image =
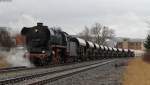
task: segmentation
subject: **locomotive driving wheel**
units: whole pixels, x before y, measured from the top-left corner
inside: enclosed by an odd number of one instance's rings
[[[57,48],[54,48],[52,59],[52,64],[60,64],[60,58],[59,51],[61,51]]]

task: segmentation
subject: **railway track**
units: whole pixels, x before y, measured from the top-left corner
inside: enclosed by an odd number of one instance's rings
[[[15,72],[19,72],[29,70],[33,70],[44,69],[56,67],[56,68],[59,67],[73,65],[77,65],[75,64],[79,65],[77,64],[91,63],[89,62],[93,63],[94,62],[92,61],[86,61],[85,62],[79,63],[78,62],[72,63],[60,64],[56,65],[52,65],[39,67],[30,67],[22,66],[14,67],[0,68],[0,74],[9,73]],[[100,61],[98,60],[96,61],[94,61],[95,62]],[[0,77],[0,79],[1,79],[1,78]]]
[[[90,69],[95,68],[95,67],[104,65],[115,61],[116,59],[112,60],[105,60],[101,61],[84,65],[77,66],[73,67],[73,66],[69,68],[61,69],[53,71],[50,71],[46,70],[48,71],[39,72],[32,74],[28,75],[24,75],[15,77],[8,78],[0,80],[0,85],[11,84],[11,85],[13,84],[18,85],[16,84],[20,85],[24,84],[29,85],[42,85],[46,83],[50,82],[63,78],[67,76],[72,75],[76,73],[77,73]]]
[[[24,66],[20,66],[16,67],[10,67],[4,68],[0,68],[0,73],[8,72],[13,71],[21,70],[28,69]]]

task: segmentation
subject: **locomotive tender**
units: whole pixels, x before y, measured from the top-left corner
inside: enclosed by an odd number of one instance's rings
[[[96,44],[89,41],[85,41],[84,39],[74,37],[69,35],[65,32],[63,31],[50,28],[47,27],[49,26],[44,26],[43,23],[37,23],[37,26],[29,27],[24,27],[21,31],[21,35],[24,36],[25,40],[25,42],[28,52],[25,57],[28,57],[31,62],[35,65],[37,66],[41,66],[51,64],[55,64],[73,62],[79,62],[92,60],[103,59],[114,58],[129,57],[133,57],[135,53],[130,50],[121,49],[117,48],[113,48],[101,45]]]

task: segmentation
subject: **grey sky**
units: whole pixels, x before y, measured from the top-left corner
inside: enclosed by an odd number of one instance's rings
[[[51,26],[60,26],[64,29],[63,30],[71,34],[75,34],[79,32],[83,29],[85,25],[90,26],[96,22],[98,22],[104,25],[108,26],[116,31],[116,35],[119,36],[125,37],[140,38],[145,38],[146,35],[148,30],[149,30],[148,25],[146,21],[150,22],[150,16],[149,18],[150,12],[149,7],[150,1],[148,0],[12,0],[12,2],[0,2],[0,26],[6,26],[13,27],[14,30],[18,30],[18,31],[24,26],[31,26],[35,24],[38,21],[44,22],[46,25]]]

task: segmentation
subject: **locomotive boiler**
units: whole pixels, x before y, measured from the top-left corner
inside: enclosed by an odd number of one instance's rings
[[[30,61],[34,64],[39,66],[39,65],[56,64],[60,63],[61,62],[65,62],[65,57],[67,53],[66,48],[67,43],[66,38],[67,34],[66,33],[59,30],[56,30],[48,28],[48,26],[43,26],[43,23],[37,23],[37,26],[31,27],[25,27],[21,30],[21,34],[24,36],[25,36],[26,45],[28,52],[26,57],[28,57]]]

